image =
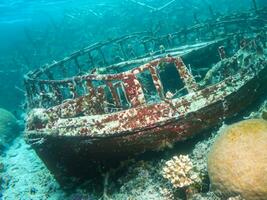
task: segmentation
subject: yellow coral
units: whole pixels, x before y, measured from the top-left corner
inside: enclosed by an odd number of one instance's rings
[[[175,188],[181,188],[192,185],[193,184],[197,182],[200,182],[200,179],[198,175],[193,169],[193,164],[188,156],[182,155],[178,156],[180,157],[175,156],[170,160],[166,162],[164,168],[163,166],[162,174],[163,172],[163,177],[169,180]]]

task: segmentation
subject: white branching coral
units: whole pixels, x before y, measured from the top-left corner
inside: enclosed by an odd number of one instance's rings
[[[200,178],[198,174],[198,173],[193,170],[193,164],[189,157],[184,155],[180,155],[179,157],[175,156],[170,160],[166,162],[164,168],[163,166],[162,174],[163,172],[163,177],[169,180],[175,188],[181,188],[185,187],[201,182]]]

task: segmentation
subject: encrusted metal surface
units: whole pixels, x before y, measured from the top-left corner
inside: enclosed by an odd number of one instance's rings
[[[186,139],[203,130],[211,127],[228,117],[235,115],[253,102],[267,84],[266,41],[266,27],[262,26],[266,21],[266,10],[262,9],[253,14],[246,13],[220,18],[215,21],[196,25],[190,28],[165,36],[157,37],[140,33],[106,42],[96,44],[77,52],[61,61],[29,73],[25,78],[29,111],[27,119],[26,138],[36,148],[42,147],[59,152],[67,151],[69,156],[84,156],[98,159],[121,153],[127,154],[159,149],[180,140]],[[193,41],[203,41],[192,45],[181,45],[183,40],[189,39]],[[115,47],[115,55],[121,55],[120,57],[111,55]],[[66,65],[70,64],[71,70],[67,70]],[[244,39],[246,35],[254,39]],[[239,28],[240,34],[234,34]],[[149,49],[153,42],[153,50]],[[109,50],[108,45],[114,45]],[[134,42],[137,46],[133,47]]]
[[[105,87],[93,88],[88,85],[93,92],[88,95],[71,100],[66,101],[59,105],[48,109],[35,109],[29,114],[28,121],[28,131],[39,132],[39,136],[77,136],[96,137],[115,136],[134,133],[145,130],[162,126],[184,117],[189,114],[205,108],[214,104],[222,101],[230,95],[236,92],[259,73],[266,67],[266,60],[264,60],[264,55],[258,55],[257,51],[252,50],[255,40],[251,41],[243,48],[230,58],[223,59],[213,68],[224,71],[231,67],[234,71],[234,64],[238,73],[222,75],[225,79],[216,84],[200,89],[194,78],[179,57],[166,57],[155,60],[128,71],[122,73],[109,75],[88,75],[79,77],[79,80],[83,80],[90,82],[93,80],[105,80],[108,88],[113,88],[111,81],[116,80],[121,81],[124,89],[124,94],[130,107],[124,110],[111,113],[106,113],[104,107],[104,92],[99,92],[99,88]],[[179,98],[167,98],[166,93],[163,88],[158,72],[158,67],[167,63],[173,63],[179,73],[181,79],[188,94]],[[161,102],[150,104],[146,103],[142,87],[136,76],[147,70],[150,72],[156,90],[161,98]],[[117,105],[122,103],[114,89],[111,89],[112,95]],[[224,110],[227,114],[227,104],[231,104],[231,102],[224,101]],[[217,117],[224,117],[224,112]],[[201,117],[193,119],[202,121]],[[61,83],[69,80],[56,81]],[[263,43],[261,43],[259,48],[263,48]],[[176,131],[180,131],[179,125]],[[87,108],[92,108],[93,110]]]
[[[144,59],[148,61],[157,57],[161,57],[165,54],[175,55],[175,52],[179,51],[180,47],[184,45],[193,44],[224,38],[232,35],[237,40],[242,40],[244,34],[256,32],[265,27],[266,31],[267,13],[267,9],[258,9],[257,12],[247,12],[229,15],[230,16],[221,16],[216,19],[212,19],[205,22],[201,22],[191,27],[181,29],[177,32],[161,36],[157,36],[152,33],[145,32],[137,33],[106,41],[97,43],[76,52],[60,61],[44,66],[36,71],[30,72],[25,76],[25,84],[27,92],[27,100],[29,108],[42,107],[46,108],[60,103],[64,99],[75,96],[75,92],[73,86],[79,84],[74,81],[73,83],[68,83],[67,92],[63,93],[57,84],[44,84],[44,82],[37,80],[58,80],[83,74],[92,73],[100,67],[105,67],[105,69],[110,69],[114,68],[115,72],[125,70],[124,66],[128,65],[133,60]],[[68,93],[67,98],[65,93]]]

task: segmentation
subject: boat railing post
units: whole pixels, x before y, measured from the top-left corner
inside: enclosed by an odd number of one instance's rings
[[[158,74],[156,68],[155,68],[151,65],[149,63],[149,67],[148,68],[150,72],[153,82],[154,85],[157,91],[159,96],[162,100],[165,99],[164,91],[163,86],[160,79]]]
[[[180,77],[184,83],[189,93],[198,90],[198,85],[195,80],[195,79],[183,62],[181,58],[176,58],[174,61],[176,68],[180,76]]]
[[[131,107],[136,107],[138,106],[146,103],[145,98],[142,87],[140,83],[134,74],[130,74],[126,76],[128,77],[124,77],[122,81],[123,81],[123,83],[127,98],[131,105]]]
[[[112,82],[111,81],[107,81],[106,84],[108,87],[111,93],[111,95],[115,104],[117,108],[121,107],[121,104],[119,96],[116,89],[115,88]]]

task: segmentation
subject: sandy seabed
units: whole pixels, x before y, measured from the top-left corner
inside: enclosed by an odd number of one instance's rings
[[[3,167],[1,174],[2,178],[2,190],[1,199],[6,200],[33,200],[52,199],[50,200],[59,199],[65,199],[65,194],[60,188],[60,187],[44,164],[36,154],[34,150],[28,145],[25,142],[21,134],[5,152],[1,160]]]

